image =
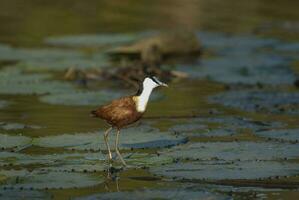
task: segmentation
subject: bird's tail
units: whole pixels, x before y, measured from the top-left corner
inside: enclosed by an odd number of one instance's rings
[[[93,117],[97,117],[97,111],[96,110],[92,110],[90,113],[90,116]]]

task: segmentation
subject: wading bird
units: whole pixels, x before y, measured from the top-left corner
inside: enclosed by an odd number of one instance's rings
[[[114,100],[108,104],[100,107],[98,109],[91,111],[91,115],[102,119],[106,121],[111,127],[104,133],[104,139],[108,152],[108,157],[109,161],[112,160],[112,156],[109,145],[108,140],[108,136],[110,132],[113,128],[117,129],[115,144],[115,150],[117,155],[124,166],[126,166],[126,164],[120,153],[118,148],[119,140],[120,129],[137,121],[141,118],[145,111],[150,96],[153,89],[159,86],[164,86],[168,87],[168,85],[160,81],[156,77],[152,76],[154,77],[149,77],[145,78],[138,91],[135,95],[124,97]]]

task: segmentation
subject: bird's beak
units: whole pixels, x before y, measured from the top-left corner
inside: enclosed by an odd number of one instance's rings
[[[168,87],[168,85],[166,83],[160,82],[160,86]]]

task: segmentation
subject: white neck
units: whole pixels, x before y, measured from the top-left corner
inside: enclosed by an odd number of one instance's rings
[[[137,107],[137,111],[140,112],[144,112],[146,109],[147,104],[151,93],[153,89],[152,87],[147,87],[145,88],[144,88],[141,94],[138,98]]]

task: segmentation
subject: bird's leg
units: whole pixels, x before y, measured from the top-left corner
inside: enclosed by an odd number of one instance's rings
[[[120,130],[118,129],[117,131],[115,143],[115,150],[119,158],[124,166],[127,166],[123,158],[120,153],[118,148],[119,142],[119,138]]]
[[[112,129],[112,127],[109,128],[109,130],[108,128],[104,134],[104,138],[108,152],[108,160],[111,161],[112,160],[112,156],[110,148],[108,141],[108,136],[110,132]]]

